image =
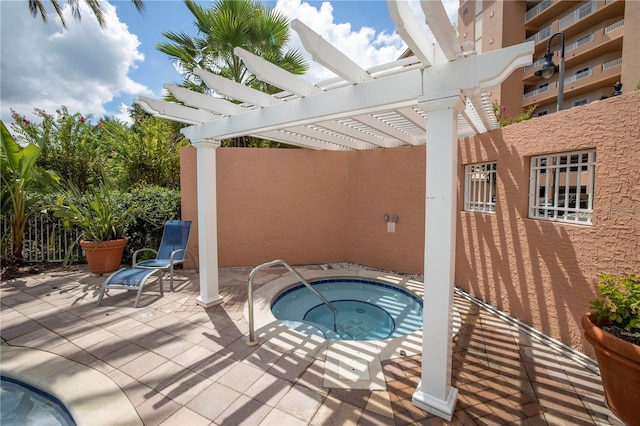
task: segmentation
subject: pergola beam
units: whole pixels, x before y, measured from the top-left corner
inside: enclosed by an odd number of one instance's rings
[[[456,32],[451,24],[443,4],[439,1],[427,0],[421,0],[421,6],[424,13],[426,22],[433,35],[436,40],[436,43],[440,48],[448,61],[453,61],[462,55],[462,48],[458,41]]]
[[[166,84],[162,86],[171,93],[178,100],[190,106],[214,112],[225,116],[236,115],[245,112],[247,109],[221,98],[217,98],[190,90],[185,88],[169,84]]]
[[[229,117],[224,120],[213,121],[181,130],[189,139],[198,139],[206,135],[214,135],[218,139],[224,139],[294,126],[308,124],[337,119],[413,105],[417,103],[416,94],[422,92],[422,74],[420,69],[414,69],[404,73],[390,76],[325,92],[305,98],[299,98],[266,108],[249,111],[241,115]]]
[[[285,70],[282,68],[240,47],[234,48],[234,54],[242,59],[248,70],[252,73],[260,80],[287,91],[303,97],[323,92],[320,88],[302,79],[298,76]]]
[[[204,81],[207,86],[222,95],[254,105],[262,107],[268,107],[283,102],[283,101],[265,93],[236,82],[225,78],[219,75],[208,72],[199,68],[195,68],[192,72]]]
[[[407,43],[408,47],[424,66],[429,66],[435,64],[435,47],[423,29],[421,24],[411,10],[407,1],[386,0],[390,16],[395,25],[396,31],[402,38]]]
[[[305,49],[309,52],[314,60],[351,83],[356,84],[371,80],[374,78],[366,71],[299,20],[295,19],[291,21],[291,28],[297,32]]]
[[[352,118],[358,121],[389,136],[391,139],[395,139],[400,143],[397,145],[402,145],[406,144],[413,145],[419,145],[418,141],[410,135],[392,126],[385,122],[378,119],[374,116],[369,114],[361,115],[355,116]]]
[[[149,113],[162,118],[169,118],[191,124],[200,124],[206,122],[211,122],[220,117],[209,112],[180,105],[156,99],[140,96],[139,99],[134,101]]]
[[[283,130],[318,140],[329,142],[338,146],[342,146],[348,149],[360,150],[376,148],[377,146],[357,140],[336,135],[335,133],[327,131],[330,129],[323,130],[322,127],[316,126],[312,127],[308,126],[295,126],[297,127],[287,128]]]

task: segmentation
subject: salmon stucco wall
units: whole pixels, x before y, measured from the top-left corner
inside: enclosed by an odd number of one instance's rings
[[[580,318],[588,309],[588,301],[595,298],[599,273],[640,273],[640,91],[552,114],[471,138],[459,141],[459,217],[457,231],[456,283],[476,296],[574,347],[582,348],[583,341]],[[576,225],[528,218],[529,169],[531,156],[596,148],[595,192],[592,225]],[[464,164],[497,160],[497,194],[495,215],[462,211],[464,176]]]
[[[218,148],[217,156],[218,261],[220,266],[240,266],[255,265],[280,258],[293,265],[343,261],[346,255],[347,209],[347,169],[348,156],[346,152],[323,152],[295,149],[268,149]],[[183,171],[191,176],[182,175],[182,181],[192,179],[196,173],[195,148],[184,148],[182,155]],[[194,187],[188,195],[183,184],[183,213],[185,203],[193,205],[187,209],[194,214],[189,219],[197,220],[197,204]],[[197,249],[197,237],[192,248]]]
[[[348,202],[349,222],[347,233],[348,247],[346,261],[395,271],[422,274],[424,267],[425,191],[425,176],[426,150],[424,146],[362,151],[351,153],[349,163],[349,198]],[[389,228],[389,222],[385,222],[385,214],[389,216],[389,221],[393,220],[393,216],[397,216],[397,222]]]

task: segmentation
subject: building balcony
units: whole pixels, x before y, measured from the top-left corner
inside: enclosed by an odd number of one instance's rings
[[[624,0],[592,0],[588,2],[579,2],[563,0],[553,2],[535,17],[526,22],[527,41],[535,41],[535,56],[541,56],[547,48],[546,43],[551,35],[561,31],[565,34],[566,39],[570,39],[583,33],[592,27],[600,25],[605,22],[623,19],[624,15]],[[538,17],[544,15],[544,19]],[[544,3],[540,2],[538,6]]]
[[[565,73],[564,88],[564,95],[565,99],[595,90],[601,88],[612,88],[616,81],[620,80],[622,59],[618,58],[595,65],[578,73],[567,75]],[[557,80],[558,74],[555,74],[553,79],[549,80],[548,85],[525,92],[523,96],[522,108],[525,109],[535,105],[543,105],[557,102]]]
[[[624,35],[624,20],[622,20],[606,25],[601,23],[593,28],[591,32],[565,44],[565,63],[567,69],[600,56],[615,52],[621,52]],[[535,76],[535,72],[540,69],[545,60],[541,53],[536,60],[530,65],[523,68],[523,80],[526,85],[535,85],[542,77]],[[560,61],[557,53],[553,59],[557,65]]]

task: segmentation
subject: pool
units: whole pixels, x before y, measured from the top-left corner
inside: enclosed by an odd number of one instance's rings
[[[30,425],[71,426],[76,424],[66,407],[55,397],[47,393],[20,381],[0,375],[0,424],[8,426],[11,425]]]
[[[325,304],[309,289],[302,284],[291,287],[277,295],[271,305],[271,310],[275,318],[294,330],[310,335],[315,335],[330,340],[385,340],[408,335],[422,328],[422,300],[412,293],[400,287],[369,279],[351,278],[333,278],[310,281],[310,284],[328,300],[337,310],[336,327],[334,331],[334,315],[332,310]]]

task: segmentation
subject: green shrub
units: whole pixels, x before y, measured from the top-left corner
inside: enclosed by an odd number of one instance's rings
[[[640,277],[632,274],[624,277],[601,274],[598,285],[599,295],[597,299],[590,301],[590,307],[592,312],[596,314],[598,323],[604,318],[608,318],[611,324],[625,329],[631,332],[640,332]]]
[[[120,208],[124,209],[131,208],[132,219],[124,232],[130,239],[124,257],[124,262],[130,262],[134,251],[143,248],[158,248],[161,240],[165,222],[169,220],[179,220],[181,216],[181,199],[180,191],[156,186],[135,187],[130,193],[121,194],[120,201]],[[144,253],[150,255],[153,253]]]

